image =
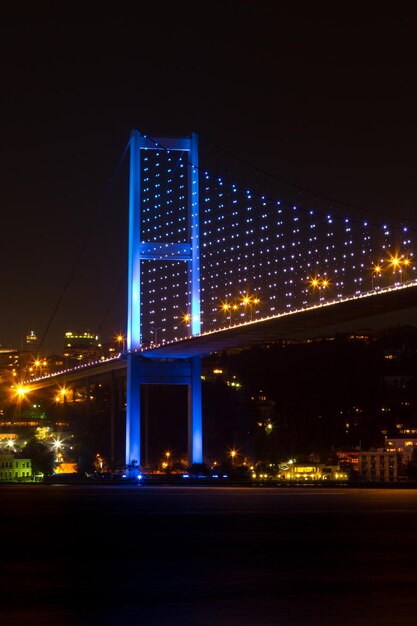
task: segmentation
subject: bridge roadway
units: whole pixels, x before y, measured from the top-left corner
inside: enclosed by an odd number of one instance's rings
[[[354,321],[358,328],[365,323],[367,318],[410,308],[417,307],[417,280],[392,288],[371,292],[346,300],[320,304],[309,308],[263,319],[259,319],[240,325],[224,328],[159,346],[155,348],[136,351],[147,358],[175,359],[196,356],[205,356],[211,353],[223,351],[233,347],[257,345],[287,339],[296,339],[302,336],[315,335],[319,330],[323,335],[334,333],[335,326],[338,332],[343,332],[343,325]],[[101,377],[107,376],[111,373],[126,369],[127,355],[121,357],[97,362],[74,369],[55,374],[45,378],[27,382],[27,386],[31,391],[57,384],[71,384],[88,378],[92,382],[98,382]]]
[[[308,308],[263,319],[258,319],[242,325],[225,328],[173,343],[165,344],[154,349],[146,356],[171,358],[182,357],[201,356],[235,347],[253,345],[288,339],[296,339],[300,336],[314,335],[319,331],[325,334],[334,332],[333,326],[337,326],[343,333],[343,324],[355,321],[359,327],[367,318],[417,306],[417,281],[410,282],[394,288],[370,292],[357,297],[341,301],[326,303]]]

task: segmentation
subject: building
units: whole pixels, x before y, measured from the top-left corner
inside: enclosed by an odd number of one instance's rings
[[[22,357],[22,353],[16,349],[12,348],[0,348],[0,383],[11,383],[15,379],[19,377],[21,369]]]
[[[415,459],[415,451],[417,454],[417,438],[408,438],[404,437],[398,438],[390,438],[386,436],[385,439],[385,451],[392,453],[397,453],[401,458],[403,464],[406,464],[410,462]]]
[[[80,332],[67,331],[65,334],[65,346],[64,355],[67,365],[70,365],[75,362],[87,362],[100,359],[102,355],[102,346],[100,345],[98,336],[88,331]]]
[[[359,462],[359,450],[339,450],[335,453],[342,470],[349,473],[355,472],[356,473],[358,472]]]
[[[27,336],[26,334],[23,350],[26,352],[30,352],[33,354],[37,354],[39,350],[40,346],[40,341],[38,337],[32,329]]]
[[[304,481],[320,481],[329,480],[334,481],[347,480],[348,476],[340,467],[339,465],[330,465],[319,463],[307,462],[309,463],[293,462],[281,466],[280,471],[281,477],[287,480]]]
[[[15,458],[12,454],[0,454],[0,482],[24,482],[32,480],[32,463],[30,459]]]
[[[396,482],[398,479],[398,454],[395,452],[383,451],[378,449],[364,452],[358,452],[358,472],[360,480],[368,482]]]
[[[32,348],[27,345],[25,349],[20,351],[16,349],[8,348],[0,348],[0,382],[9,384],[17,381],[26,380],[30,378],[38,377],[49,373],[51,369],[48,358],[42,357]]]

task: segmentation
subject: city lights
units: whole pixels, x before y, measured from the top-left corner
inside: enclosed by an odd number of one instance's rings
[[[28,401],[28,395],[30,390],[29,386],[22,383],[11,386],[11,390],[10,397],[12,401],[16,401],[20,405],[24,401]]]
[[[121,345],[123,351],[125,351],[125,343],[126,339],[124,334],[120,333],[116,335],[116,342],[120,345]]]
[[[246,292],[241,298],[241,304],[245,309],[249,307],[250,315],[250,319],[252,322],[253,318],[253,307],[259,304],[260,302],[259,298],[256,297],[251,295]]]
[[[311,278],[309,282],[310,286],[314,289],[319,287],[320,283],[319,279],[315,278]]]
[[[326,277],[322,278],[315,276],[309,279],[308,283],[313,293],[317,290],[318,293],[321,301],[325,299],[321,296],[320,292],[329,288],[330,286],[330,280]]]
[[[59,386],[58,391],[59,392],[55,392],[55,394],[54,399],[57,404],[65,402],[67,397],[69,393],[69,389],[64,386]]]
[[[186,339],[192,335],[202,335],[195,343],[202,351],[207,346],[201,338],[220,329],[237,343],[244,334],[251,338],[258,334],[257,319],[276,318],[307,310],[312,311],[332,304],[366,296],[377,298],[382,292],[399,285],[403,280],[417,278],[410,231],[399,227],[372,224],[344,217],[321,214],[301,206],[291,206],[265,197],[214,176],[208,172],[200,172],[199,202],[195,201],[193,217],[188,211],[190,197],[193,193],[188,184],[193,175],[184,150],[166,150],[162,147],[155,150],[145,150],[142,161],[140,207],[137,221],[141,239],[135,242],[142,254],[136,283],[132,280],[132,301],[144,303],[127,334],[120,332],[113,339],[112,350],[118,343],[127,361],[127,369],[137,362],[146,374],[151,358],[135,357],[133,351],[140,352],[146,342],[147,357],[156,357],[151,366],[157,371],[167,343]],[[189,385],[192,393],[192,458],[202,459],[201,365],[198,354],[191,364],[184,341],[181,347],[182,370],[170,355],[164,362],[164,376],[152,373],[156,380]],[[137,416],[140,412],[140,394],[136,393],[143,380],[128,374],[128,386],[135,380],[136,391],[127,390],[127,446],[131,458],[140,459],[140,429]],[[56,410],[61,416],[70,414],[77,400],[76,378],[63,373],[60,381],[71,381],[71,391],[63,385],[55,393],[55,402],[64,405]],[[264,415],[260,423],[272,443],[281,426]],[[225,374],[224,381],[238,395],[244,396],[241,384],[236,378]],[[198,289],[194,289],[197,270],[189,271],[190,254],[198,249]],[[167,468],[176,466],[169,451],[165,451],[157,465]],[[18,400],[25,398],[28,388],[20,384],[14,389]],[[36,358],[31,369],[40,375],[46,362]],[[238,450],[232,449],[226,454],[233,465],[237,464]],[[83,392],[83,400],[98,399],[101,392]],[[58,437],[51,445],[57,452],[63,449],[62,441]],[[200,230],[192,230],[191,222],[197,213]],[[377,283],[379,293],[369,294],[370,278],[373,292]],[[227,327],[247,325],[244,331]],[[139,319],[140,342],[136,333]],[[33,389],[41,388],[37,382]]]
[[[225,319],[229,321],[229,326],[231,326],[233,322],[236,318],[239,310],[239,307],[243,307],[245,313],[248,308],[250,312],[250,320],[253,321],[253,308],[260,304],[260,299],[257,297],[249,295],[247,292],[238,299],[235,302],[226,300],[220,304],[220,309],[225,315]]]
[[[400,258],[396,255],[392,256],[390,256],[389,261],[389,265],[395,272],[395,270],[400,268],[401,266],[401,258]]]
[[[238,310],[238,304],[235,303],[223,302],[220,307],[222,311],[226,314],[226,319],[229,319],[229,326],[231,326],[233,321],[233,313],[236,313]]]
[[[17,389],[17,395],[21,398],[22,398],[26,395],[27,391],[27,388],[19,385]]]
[[[380,289],[382,280],[387,274],[394,278],[394,284],[398,284],[395,280],[398,276],[400,280],[400,284],[402,284],[405,275],[411,270],[415,272],[416,268],[413,264],[412,258],[414,253],[405,253],[400,255],[397,251],[397,253],[389,255],[385,260],[381,260],[372,264],[371,270],[372,282],[372,291],[375,287],[375,279],[378,279],[378,289]],[[385,282],[389,285],[389,278],[386,278]]]
[[[230,456],[232,461],[232,465],[236,464],[235,463],[235,460],[237,456],[238,452],[236,449],[231,449],[229,452],[229,456]]]
[[[58,451],[64,448],[63,442],[64,441],[58,438],[60,437],[56,437],[56,438],[52,440],[52,446],[51,446],[54,451]]]

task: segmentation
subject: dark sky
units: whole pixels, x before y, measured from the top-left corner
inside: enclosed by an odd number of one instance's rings
[[[282,3],[272,2],[148,3],[123,1],[115,4],[66,2],[10,3],[1,9],[1,174],[0,197],[2,234],[0,250],[1,268],[0,345],[18,347],[29,329],[45,336],[43,350],[62,352],[64,330],[89,329],[109,337],[125,327],[127,216],[127,171],[123,166],[113,185],[111,181],[133,128],[154,136],[182,136],[195,132],[279,178],[338,200],[417,222],[416,200],[417,144],[417,80],[416,19],[404,4],[373,10],[346,3]],[[397,314],[392,323],[412,323],[413,317]]]

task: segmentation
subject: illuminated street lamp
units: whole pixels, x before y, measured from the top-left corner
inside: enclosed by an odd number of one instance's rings
[[[398,272],[401,284],[403,281],[403,277],[405,270],[409,269],[412,262],[411,258],[404,255],[404,254],[400,256],[397,251],[396,253],[390,255],[386,261],[390,269],[392,269],[393,274],[394,278]],[[382,265],[378,264],[375,264],[372,269],[372,278],[376,277],[380,277],[383,269]],[[372,284],[373,286],[373,279]]]
[[[400,268],[401,264],[401,258],[396,255],[392,255],[389,260],[390,266],[391,267],[393,268],[393,272],[394,271]]]
[[[390,262],[394,270],[394,274],[396,269],[400,275],[400,280],[402,283],[403,279],[404,270],[408,269],[411,264],[411,259],[410,259],[402,254],[401,257],[395,256],[397,257],[391,257]]]
[[[122,351],[125,351],[125,336],[121,333],[119,333],[116,338],[116,341],[120,344],[122,345]]]
[[[60,387],[58,391],[55,396],[55,402],[58,404],[67,402],[66,401],[67,396],[69,393],[69,389],[68,389],[64,387]]]
[[[20,384],[18,386],[16,391],[18,400],[22,400],[25,396],[27,394],[28,390],[27,388]]]
[[[390,269],[391,267],[393,272],[394,278],[397,272],[398,272],[400,276],[400,282],[402,282],[402,271],[403,257],[398,256],[398,253],[393,254],[395,255],[390,255],[390,256],[388,260]]]
[[[402,256],[402,265],[405,270],[407,270],[411,264],[411,262],[410,258]],[[401,280],[403,276],[403,271],[401,269]]]
[[[234,466],[235,459],[237,455],[237,451],[235,449],[231,449],[229,453],[232,460],[232,465]]]
[[[226,301],[227,302],[222,303],[221,306],[221,310],[224,312],[226,316],[226,321],[227,319],[228,314],[229,316],[229,326],[231,326],[232,322],[232,311],[233,311],[237,310],[238,306],[235,304],[231,304]]]
[[[29,400],[28,395],[29,389],[21,383],[16,385],[12,385],[10,394],[11,400],[16,402],[16,412],[20,415],[22,408],[24,402]]]
[[[378,264],[374,264],[372,268],[372,291],[374,288],[374,278],[380,278],[382,273],[382,265]]]
[[[252,296],[247,293],[246,293],[242,296],[241,300],[241,304],[244,306],[245,310],[248,306],[249,307],[250,313],[250,318],[252,322],[253,316],[253,305],[255,304],[255,300]],[[258,299],[257,302],[259,302]]]
[[[167,459],[163,461],[162,461],[161,465],[162,469],[166,470],[168,472],[170,471],[170,467],[169,466],[171,453],[170,451],[166,451],[165,453],[164,451],[164,459]]]
[[[59,437],[56,437],[52,442],[52,449],[56,452],[57,452],[64,447],[63,444],[63,440],[59,439]]]
[[[320,279],[319,277],[315,276],[309,279],[308,284],[309,282],[309,287],[311,288],[313,293],[317,288],[319,296],[319,300],[325,299],[323,298],[325,297],[320,297],[320,293],[322,289],[324,290],[330,287],[330,281],[327,277]]]
[[[313,295],[316,289],[317,289],[318,293],[319,293],[320,285],[320,279],[315,276],[313,277],[311,277],[308,282],[309,286],[311,288]],[[320,298],[320,293],[319,296]]]
[[[323,278],[319,287],[319,290],[323,289],[323,292],[330,287],[330,280],[327,278]],[[323,297],[320,299],[323,300],[325,299],[324,294]]]
[[[64,460],[63,455],[63,450],[64,448],[63,441],[57,436],[52,442],[51,450],[55,453],[55,462],[60,463]]]
[[[221,309],[225,314],[227,320],[227,316],[230,310],[231,306],[228,302],[225,302],[221,304]],[[231,318],[229,316],[229,323]]]
[[[187,331],[188,335],[190,335],[191,327],[191,323],[190,325],[191,319],[191,315],[188,313],[182,315],[182,321],[187,327]]]

